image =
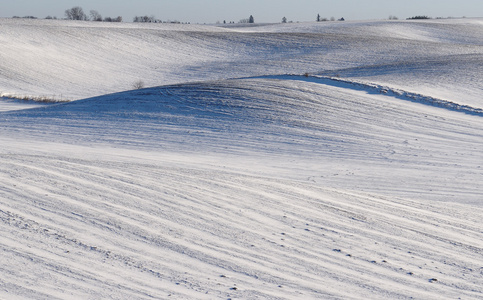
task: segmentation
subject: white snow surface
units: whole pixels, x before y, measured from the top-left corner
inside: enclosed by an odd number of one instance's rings
[[[299,23],[250,26],[210,26],[179,24],[139,24],[0,19],[0,92],[5,96],[28,96],[78,100],[67,103],[44,104],[0,97],[0,299],[483,299],[483,103],[483,21],[479,19]],[[149,88],[129,91],[136,80],[143,80]]]

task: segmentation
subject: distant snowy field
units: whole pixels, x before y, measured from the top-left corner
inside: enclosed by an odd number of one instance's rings
[[[77,22],[37,20],[0,19],[0,97],[0,133],[0,299],[479,299],[483,298],[483,67],[483,19],[298,23],[249,26],[219,26]],[[77,100],[64,104],[24,102],[7,97],[30,96]],[[132,90],[139,79],[150,88]]]

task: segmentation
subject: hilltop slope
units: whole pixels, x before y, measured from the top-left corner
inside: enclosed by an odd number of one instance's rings
[[[0,19],[2,72],[0,76],[0,93],[10,94],[51,96],[57,98],[78,99],[131,89],[136,81],[143,80],[147,87],[204,80],[232,78],[259,75],[280,74],[329,73],[333,75],[357,77],[369,81],[392,84],[424,94],[428,91],[438,91],[437,97],[481,107],[481,100],[482,46],[483,25],[480,19],[455,20],[348,22],[332,22],[285,24],[251,27],[224,27],[192,25],[154,24],[78,22],[51,20]]]
[[[0,80],[0,89],[14,93],[58,93],[81,100],[20,110],[21,103],[9,101],[0,114],[0,298],[41,299],[256,299],[480,299],[483,295],[482,267],[483,127],[478,83],[466,79],[479,77],[481,43],[477,36],[479,21],[377,22],[275,25],[241,28],[171,25],[107,24],[49,21],[0,20],[0,25],[9,28],[2,58],[6,61]],[[118,92],[141,76],[152,88]],[[460,66],[440,73],[449,63]],[[321,76],[300,75],[308,71]],[[432,94],[429,85],[441,92]],[[400,34],[387,35],[392,28]]]
[[[2,202],[0,209],[3,253],[0,265],[2,270],[2,294],[33,298],[64,298],[68,295],[78,298],[205,298],[254,298],[293,299],[297,298],[346,299],[428,298],[455,297],[477,298],[481,296],[481,255],[483,251],[480,226],[482,187],[480,183],[483,133],[481,117],[381,95],[308,81],[305,76],[288,79],[243,79],[168,86],[122,93],[29,110],[5,112],[0,120]]]

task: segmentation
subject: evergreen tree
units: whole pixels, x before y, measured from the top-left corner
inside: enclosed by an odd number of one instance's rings
[[[248,23],[254,23],[254,17],[251,15],[250,15]]]

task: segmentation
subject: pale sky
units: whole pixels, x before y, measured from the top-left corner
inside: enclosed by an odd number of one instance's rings
[[[213,23],[224,20],[237,22],[253,15],[256,23],[279,22],[284,16],[290,21],[314,21],[317,15],[328,18],[333,17],[338,18],[343,17],[347,20],[386,19],[391,15],[396,16],[401,19],[418,15],[426,15],[432,17],[483,17],[483,0],[128,0],[0,0],[0,17],[25,16],[33,16],[44,19],[48,15],[63,19],[65,10],[75,6],[81,6],[85,13],[89,15],[90,10],[96,10],[104,17],[113,17],[122,16],[125,22],[131,22],[134,16],[152,15],[164,21],[173,20],[195,23]]]

